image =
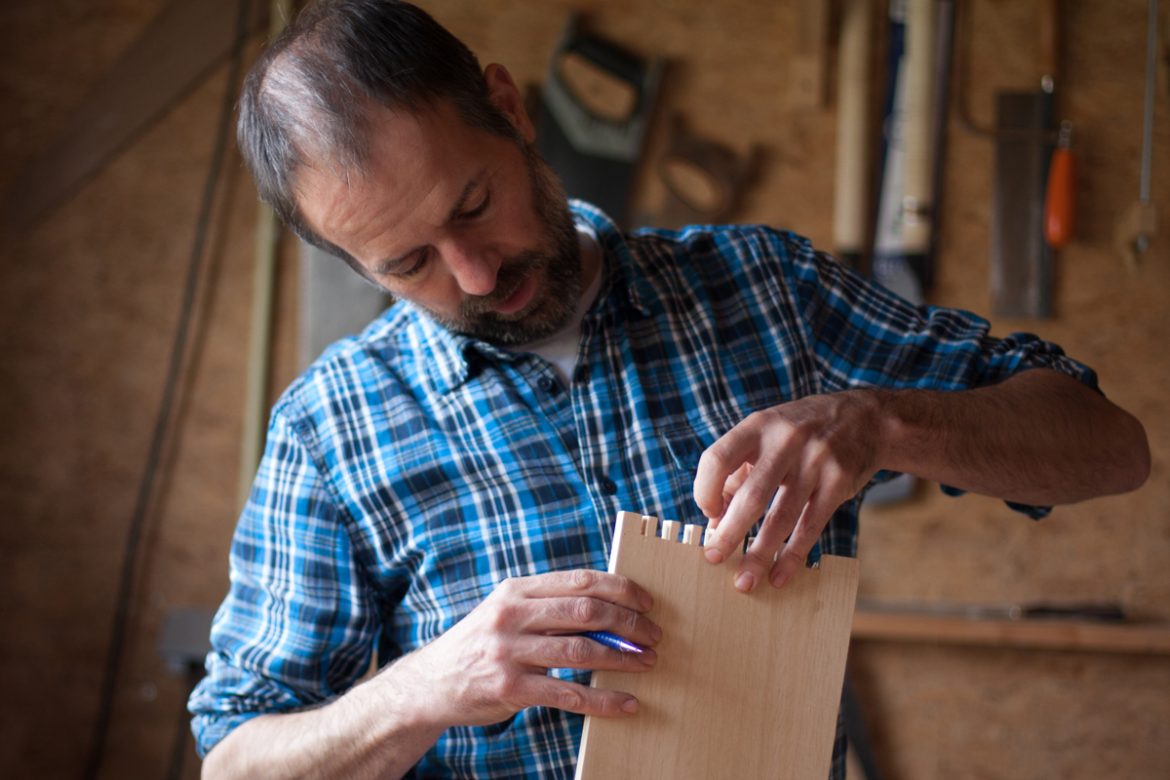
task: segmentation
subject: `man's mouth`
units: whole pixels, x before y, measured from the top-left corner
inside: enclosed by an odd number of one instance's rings
[[[494,306],[495,313],[502,316],[510,316],[522,310],[532,299],[536,290],[537,274],[535,270],[525,276],[516,288],[503,300]]]

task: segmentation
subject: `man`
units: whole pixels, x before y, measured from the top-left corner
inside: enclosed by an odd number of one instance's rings
[[[638,704],[628,693],[587,688],[590,669],[652,670],[660,631],[647,617],[654,595],[604,570],[614,518],[620,508],[717,526],[718,543],[706,555],[717,565],[761,522],[744,564],[729,576],[741,591],[782,585],[814,550],[853,555],[860,495],[873,480],[900,471],[1006,499],[1036,517],[1053,505],[1136,488],[1150,468],[1142,425],[1098,394],[1093,373],[1034,336],[990,337],[985,322],[969,313],[913,307],[850,273],[794,235],[757,227],[620,234],[606,217],[586,204],[567,204],[555,178],[533,150],[534,130],[508,71],[494,64],[481,71],[472,53],[417,8],[387,0],[349,0],[310,7],[252,69],[241,102],[240,141],[261,194],[302,237],[329,250],[400,300],[359,336],[336,344],[288,390],[274,409],[265,456],[233,543],[231,589],[216,619],[207,677],[191,698],[195,732],[208,776],[378,776],[570,777],[584,714],[635,718]],[[642,656],[622,653],[578,636],[586,630],[612,631],[652,649]],[[385,668],[358,686],[375,644]]]

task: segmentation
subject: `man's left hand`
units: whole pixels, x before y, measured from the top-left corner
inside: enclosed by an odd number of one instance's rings
[[[880,416],[879,392],[862,389],[807,397],[753,413],[708,448],[700,459],[694,485],[695,502],[708,518],[716,536],[706,552],[707,560],[719,564],[738,547],[761,515],[762,527],[743,559],[734,584],[747,593],[767,576],[774,586],[781,587],[803,564],[834,510],[863,488],[878,468]]]

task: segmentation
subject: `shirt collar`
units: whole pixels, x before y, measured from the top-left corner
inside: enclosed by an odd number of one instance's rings
[[[624,235],[607,215],[596,207],[583,201],[570,199],[569,206],[576,222],[584,224],[594,232],[603,254],[603,271],[609,278],[609,286],[625,296],[624,302],[640,316],[650,316],[653,312],[656,299],[652,288],[634,263],[632,253]]]
[[[424,357],[423,365],[435,391],[444,395],[458,389],[480,369],[482,359],[498,361],[517,360],[520,356],[502,349],[482,340],[453,332],[438,323],[427,313],[408,301],[403,301],[403,305],[414,309],[416,325],[418,329]]]

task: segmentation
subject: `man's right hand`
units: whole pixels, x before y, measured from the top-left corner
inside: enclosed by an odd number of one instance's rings
[[[644,615],[653,604],[651,594],[624,577],[594,570],[573,570],[505,580],[481,604],[447,632],[423,648],[400,659],[387,670],[395,680],[411,679],[413,691],[427,691],[429,713],[447,725],[486,725],[502,721],[528,706],[546,706],[588,715],[623,716],[636,712],[637,700],[627,693],[593,688],[548,676],[549,668],[601,669],[636,672],[650,670],[656,661],[654,650],[662,631]],[[583,631],[611,631],[647,648],[642,654],[620,652],[576,634]]]
[[[404,776],[448,726],[485,725],[504,721],[526,706],[542,705],[589,715],[626,716],[636,711],[637,701],[628,693],[592,688],[547,676],[548,668],[566,668],[644,671],[653,667],[660,630],[645,615],[653,601],[648,593],[624,577],[592,570],[576,570],[506,580],[465,618],[433,642],[399,659],[370,679],[323,706],[287,713],[258,716],[239,726],[209,753],[203,765],[204,778],[297,777],[391,778]],[[615,632],[648,649],[642,654],[622,653],[574,633],[592,630]]]

